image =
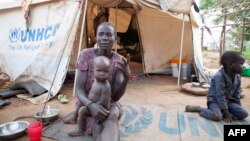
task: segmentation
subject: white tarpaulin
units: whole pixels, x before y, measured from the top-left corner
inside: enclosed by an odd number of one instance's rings
[[[33,80],[46,89],[51,91],[52,97],[59,92],[66,74],[75,35],[79,17],[80,8],[78,7],[79,3],[75,1],[64,0],[60,1],[47,2],[40,4],[31,5],[30,8],[31,16],[29,19],[29,25],[27,29],[22,8],[23,7],[4,8],[0,9],[0,25],[1,29],[0,36],[0,61],[1,69],[11,77],[12,81],[19,82],[24,82],[29,80]],[[15,1],[15,4],[21,2]]]

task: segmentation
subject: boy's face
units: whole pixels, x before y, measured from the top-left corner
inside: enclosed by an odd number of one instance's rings
[[[231,63],[231,67],[233,72],[236,74],[241,74],[244,68],[243,63],[244,65],[245,60],[241,55],[239,60],[238,58],[238,61],[237,61],[233,63]]]
[[[108,50],[107,51],[111,50],[113,45],[115,41],[115,35],[114,30],[112,26],[104,25],[100,25],[102,26],[98,27],[97,34],[97,42],[100,48],[104,50]]]
[[[94,70],[94,75],[97,80],[100,81],[104,82],[104,81],[108,80],[109,76],[109,67],[102,63],[98,63],[93,67],[95,67]]]

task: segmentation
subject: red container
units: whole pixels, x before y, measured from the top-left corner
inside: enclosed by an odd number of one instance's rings
[[[27,128],[28,136],[30,141],[41,141],[42,132],[43,124],[40,122],[36,122],[29,124],[29,126]]]

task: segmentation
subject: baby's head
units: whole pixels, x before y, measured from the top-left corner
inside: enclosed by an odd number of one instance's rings
[[[243,65],[245,61],[244,57],[238,52],[234,51],[229,51],[225,52],[222,56],[220,60],[220,62],[223,66],[225,70],[227,73],[236,74],[241,74],[243,70]]]
[[[107,57],[103,56],[97,56],[96,58],[95,56],[94,63],[94,75],[96,79],[96,80],[100,81],[104,81],[103,82],[107,80],[108,80],[109,76],[109,71],[110,61]]]

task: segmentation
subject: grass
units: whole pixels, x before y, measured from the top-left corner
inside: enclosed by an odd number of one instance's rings
[[[246,60],[250,60],[250,51],[245,51],[243,52],[243,56],[244,56]]]
[[[203,57],[208,57],[209,56],[209,52],[207,51],[203,51],[202,54],[203,52]]]

